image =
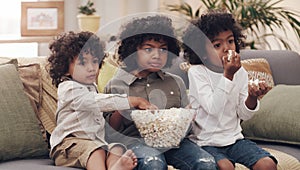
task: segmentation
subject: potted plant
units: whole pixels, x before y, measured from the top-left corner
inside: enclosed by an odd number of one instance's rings
[[[94,3],[90,0],[88,0],[87,3],[78,7],[79,11],[79,14],[77,15],[78,21],[79,26],[80,30],[84,31],[88,31],[95,32],[99,29],[100,23],[100,16],[96,14],[96,10],[94,7]]]
[[[242,0],[199,0],[203,4],[194,11],[191,5],[185,2],[179,4],[171,5],[167,5],[167,10],[181,13],[189,19],[193,19],[199,17],[204,10],[211,9],[222,9],[228,11],[234,15],[236,19],[244,29],[249,39],[248,40],[245,45],[251,49],[255,49],[260,48],[262,44],[268,46],[271,50],[273,46],[269,43],[267,38],[272,37],[277,42],[282,45],[287,49],[291,49],[291,42],[288,41],[287,35],[293,32],[298,38],[300,43],[300,23],[298,19],[296,19],[300,17],[300,12],[291,10],[277,5],[284,0],[248,0],[250,1]],[[284,32],[286,36],[283,36],[276,34],[275,29],[280,29]]]

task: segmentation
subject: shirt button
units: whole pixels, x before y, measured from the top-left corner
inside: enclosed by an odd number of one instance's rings
[[[148,87],[150,87],[150,84],[145,85]]]

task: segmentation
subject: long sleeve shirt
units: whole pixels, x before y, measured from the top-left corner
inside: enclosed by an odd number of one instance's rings
[[[50,144],[52,149],[62,141],[66,137],[71,134],[76,137],[81,138],[93,140],[97,140],[106,144],[105,138],[105,120],[103,116],[103,112],[106,111],[129,109],[130,107],[126,94],[121,95],[117,94],[103,94],[97,93],[96,86],[94,85],[84,85],[72,80],[68,80],[63,82],[59,84],[58,89],[58,106],[56,114],[57,125],[51,135]]]
[[[226,146],[235,143],[236,140],[244,138],[241,132],[242,129],[240,124],[242,120],[250,119],[259,107],[259,102],[254,110],[249,110],[245,104],[248,94],[248,76],[246,70],[242,67],[236,72],[232,81],[224,77],[222,73],[217,73],[210,70],[203,65],[192,65],[188,72],[189,82],[189,97],[192,108],[197,109],[197,114],[193,128],[193,134],[189,138],[200,146]]]

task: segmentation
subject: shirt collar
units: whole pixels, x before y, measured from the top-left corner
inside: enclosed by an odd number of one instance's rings
[[[139,78],[133,75],[134,74],[129,73],[123,69],[119,68],[116,74],[116,77],[121,80],[125,82],[128,85],[130,85],[138,79]],[[157,72],[154,72],[148,75],[149,80],[150,79],[154,79],[159,78],[163,80],[165,79],[165,73],[161,70]]]
[[[89,91],[96,91],[98,93],[97,85],[95,81],[93,84],[84,84],[79,82],[75,80],[70,77],[66,76],[62,76],[62,80],[65,81],[72,81],[84,86],[87,87]]]

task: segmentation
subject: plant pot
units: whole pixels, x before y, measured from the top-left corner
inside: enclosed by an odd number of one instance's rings
[[[97,32],[100,26],[100,16],[98,15],[92,14],[94,15],[88,15],[80,14],[78,15],[77,15],[79,27],[81,31],[90,31],[94,33]]]

